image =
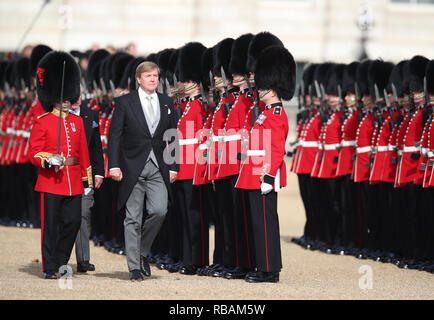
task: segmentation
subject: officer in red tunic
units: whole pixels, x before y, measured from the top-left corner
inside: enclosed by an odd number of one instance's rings
[[[92,187],[92,176],[86,139],[82,119],[78,116],[70,114],[65,106],[75,103],[80,96],[79,68],[72,56],[64,52],[53,52],[47,54],[40,62],[38,66],[37,89],[38,96],[42,106],[49,111],[38,118],[34,124],[30,136],[30,147],[29,154],[32,163],[40,168],[35,190],[41,192],[41,242],[43,270],[46,279],[57,279],[56,273],[60,267],[67,264],[81,223],[81,196],[84,191],[84,187]],[[65,67],[62,110],[60,110],[62,74],[63,66]],[[59,119],[60,121],[60,139],[59,135]],[[61,111],[62,118],[58,119]]]
[[[255,82],[259,90],[260,98],[266,105],[266,110],[261,113],[253,126],[249,142],[249,149],[247,153],[247,158],[243,161],[236,187],[249,190],[248,195],[255,242],[255,255],[257,271],[248,273],[245,279],[249,282],[277,282],[282,265],[280,245],[280,237],[277,210],[277,192],[286,185],[286,168],[284,160],[285,150],[285,144],[288,132],[288,121],[281,100],[290,100],[294,94],[296,65],[294,59],[287,49],[279,46],[271,46],[264,50],[258,58],[255,69]]]

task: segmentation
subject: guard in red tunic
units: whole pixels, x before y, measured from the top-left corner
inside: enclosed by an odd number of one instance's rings
[[[47,54],[40,62],[38,66],[37,91],[40,103],[48,112],[42,115],[35,121],[30,136],[30,147],[29,154],[32,163],[40,168],[35,190],[41,192],[41,242],[43,270],[47,279],[56,279],[56,272],[68,262],[81,221],[81,196],[84,191],[84,187],[92,187],[92,177],[86,138],[82,118],[68,113],[67,105],[75,103],[80,96],[79,68],[72,56],[64,52],[53,52]],[[63,66],[65,66],[63,95],[62,118],[60,119],[60,110],[62,75]],[[59,136],[59,119],[60,121],[60,139]]]
[[[222,226],[223,236],[223,253],[222,255],[224,268],[213,273],[213,276],[221,277],[226,270],[237,267],[237,242],[235,219],[233,215],[231,184],[229,179],[225,178],[219,178],[217,174],[219,166],[219,160],[223,153],[224,133],[223,129],[228,115],[235,101],[238,92],[238,88],[232,85],[232,77],[229,71],[229,64],[231,56],[231,51],[234,40],[231,38],[225,38],[213,47],[213,72],[215,83],[215,88],[218,90],[221,97],[214,111],[211,122],[211,139],[207,140],[209,144],[209,152],[207,160],[208,168],[207,166],[208,179],[214,182],[215,190],[215,195],[216,199],[219,203],[218,210],[215,219],[219,219]],[[222,72],[222,67],[227,78],[227,84],[223,83]]]
[[[286,138],[288,133],[288,121],[281,100],[290,100],[294,94],[296,65],[294,59],[287,49],[279,46],[270,46],[262,51],[257,61],[255,69],[255,82],[260,94],[260,98],[266,105],[266,110],[259,115],[252,129],[247,154],[247,158],[243,161],[236,187],[246,189],[250,203],[250,211],[255,242],[255,255],[257,271],[248,273],[245,279],[249,282],[277,282],[282,265],[279,227],[277,209],[277,192],[286,185],[286,168],[284,159]]]
[[[228,114],[223,129],[223,133],[224,137],[223,142],[222,154],[219,160],[219,165],[217,173],[217,178],[227,178],[230,182],[230,187],[232,203],[232,210],[235,223],[236,247],[236,267],[230,270],[227,270],[223,276],[228,279],[235,279],[244,278],[248,271],[252,269],[254,265],[253,256],[253,242],[250,217],[248,215],[248,202],[244,190],[235,188],[235,184],[237,180],[240,168],[240,159],[238,155],[241,151],[241,136],[240,132],[244,125],[244,121],[249,110],[253,104],[254,95],[251,83],[247,83],[249,77],[246,67],[246,63],[249,45],[253,36],[252,34],[245,34],[236,39],[233,44],[229,66],[229,70],[233,78],[233,85],[239,88],[240,92]]]
[[[179,213],[182,214],[183,238],[183,266],[180,271],[181,274],[192,275],[196,274],[197,269],[208,265],[209,256],[208,241],[208,218],[201,205],[202,201],[201,186],[193,185],[194,172],[195,166],[195,157],[198,147],[198,131],[202,128],[203,122],[203,108],[201,100],[200,88],[201,76],[201,65],[197,64],[206,48],[201,43],[195,42],[189,42],[180,49],[178,59],[179,80],[182,84],[185,93],[189,98],[177,125],[180,149],[180,165],[175,184],[175,188]]]

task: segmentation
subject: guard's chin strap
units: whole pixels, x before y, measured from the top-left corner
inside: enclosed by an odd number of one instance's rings
[[[184,88],[183,92],[187,93],[188,92],[197,87],[199,85],[196,83],[194,83],[188,87]]]
[[[262,98],[270,92],[272,91],[269,89],[268,89],[264,91],[263,90],[259,97],[261,99]]]

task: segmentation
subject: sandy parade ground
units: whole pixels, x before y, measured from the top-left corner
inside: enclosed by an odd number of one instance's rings
[[[393,265],[369,260],[359,260],[351,256],[330,255],[317,251],[306,250],[291,242],[292,237],[301,235],[305,223],[304,211],[298,190],[296,176],[291,173],[288,177],[288,186],[279,193],[279,211],[283,266],[279,283],[253,284],[240,280],[228,280],[220,278],[189,276],[162,271],[151,265],[152,276],[141,282],[130,282],[125,256],[110,253],[102,247],[95,247],[91,241],[91,261],[96,267],[96,271],[85,274],[76,274],[76,263],[74,249],[70,261],[73,274],[72,279],[44,280],[41,270],[40,229],[30,229],[10,227],[0,227],[0,299],[5,300],[31,299],[44,300],[48,299],[65,300],[137,300],[251,300],[354,299],[434,299],[434,275],[423,271],[400,269]],[[213,229],[210,229],[210,253],[213,247]]]

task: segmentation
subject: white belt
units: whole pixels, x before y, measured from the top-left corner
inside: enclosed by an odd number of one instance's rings
[[[236,135],[225,136],[224,139],[225,142],[234,141],[241,140],[241,135],[239,134],[234,134]]]
[[[107,144],[107,136],[103,135],[101,137],[101,141]]]
[[[265,156],[265,150],[247,150],[247,156]]]
[[[199,145],[199,150],[207,150],[208,148],[207,144],[205,143]]]
[[[416,152],[420,151],[420,147],[416,147],[412,146],[408,147],[409,146],[404,146],[403,148],[403,152]]]
[[[213,142],[217,142],[221,141],[219,142],[224,142],[225,136],[213,136],[212,140]]]
[[[371,146],[366,146],[368,147],[361,147],[356,149],[356,151],[358,154],[363,153],[370,152],[371,150]]]
[[[16,131],[15,130],[11,128],[7,128],[6,133],[9,134],[15,135]]]
[[[343,140],[342,143],[342,147],[351,146],[356,146],[356,140],[346,141],[348,140]]]
[[[324,150],[334,150],[341,145],[339,144],[324,144],[323,147]]]
[[[429,158],[434,157],[434,151],[430,151],[429,153],[428,151],[428,156]]]
[[[302,141],[301,143],[302,147],[318,147],[318,142],[316,141]]]
[[[389,146],[378,146],[377,148],[377,152],[382,152],[387,151],[389,150]]]
[[[196,138],[191,138],[189,139],[181,139],[179,140],[179,144],[180,146],[185,145],[189,145],[196,144],[198,143],[198,139]]]
[[[391,151],[396,151],[396,146],[394,145],[388,145],[388,150]]]

